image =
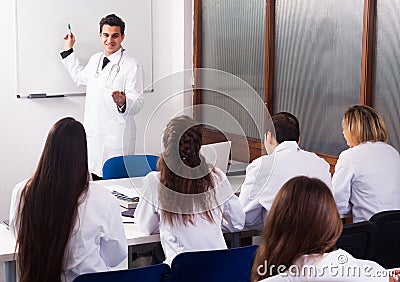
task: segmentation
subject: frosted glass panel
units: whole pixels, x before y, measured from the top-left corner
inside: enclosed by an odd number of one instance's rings
[[[264,51],[265,29],[265,0],[238,1],[226,0],[202,0],[202,67],[225,71],[238,77],[250,85],[262,98],[264,95]],[[223,108],[236,117],[245,132],[246,136],[259,139],[256,129],[241,106],[233,101],[236,99],[241,100],[251,94],[246,87],[238,87],[239,83],[218,87],[228,89],[232,99],[218,93],[204,91],[202,95],[202,102]],[[215,124],[220,129],[225,132],[239,134],[237,125],[217,118],[204,109],[202,113],[202,122]],[[262,120],[264,112],[258,112],[254,114]],[[249,107],[255,111],[259,111],[259,107]]]
[[[361,74],[362,36],[363,12],[363,0],[277,0],[276,4],[275,33],[275,69],[274,112],[288,111],[296,115],[300,121],[301,139],[301,146],[308,150],[334,155],[338,155],[347,146],[342,135],[341,122],[344,111],[349,105],[359,103]]]
[[[377,0],[377,23],[376,31],[377,35],[375,59],[376,65],[374,81],[373,98],[373,105],[384,117],[389,133],[389,138],[388,142],[400,151],[400,116],[399,118],[400,105],[400,19],[399,15],[400,11],[400,0]]]

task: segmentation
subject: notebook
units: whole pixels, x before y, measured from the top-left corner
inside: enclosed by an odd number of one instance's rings
[[[215,143],[204,145],[201,147],[200,152],[205,158],[206,162],[212,165],[217,167],[223,171],[225,173],[227,172],[230,152],[231,146],[231,141],[227,141],[223,142]]]
[[[104,186],[118,199],[120,206],[121,206],[128,209],[136,208],[137,205],[139,201],[139,195],[136,190],[137,189],[130,188],[126,188],[122,186],[118,185],[107,185],[109,186]]]

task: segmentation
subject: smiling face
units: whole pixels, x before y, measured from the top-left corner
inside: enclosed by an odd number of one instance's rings
[[[125,35],[121,34],[121,31],[119,26],[117,26],[103,25],[102,30],[100,34],[100,38],[105,54],[105,56],[109,56],[117,51],[121,48],[121,44],[124,39]]]

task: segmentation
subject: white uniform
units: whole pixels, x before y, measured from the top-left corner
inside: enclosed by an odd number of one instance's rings
[[[331,189],[331,176],[329,170],[329,164],[323,159],[312,153],[300,149],[296,141],[284,141],[275,148],[273,154],[262,156],[254,160],[246,169],[246,176],[241,188],[239,199],[246,215],[246,221],[245,226],[259,230],[263,230],[264,223],[264,219],[271,207],[276,195],[284,184],[290,179],[297,176],[306,176],[321,179]]]
[[[261,280],[259,281],[268,282],[313,281],[315,282],[324,281],[334,282],[332,281],[344,281],[358,282],[371,281],[378,282],[382,281],[387,282],[389,281],[389,272],[378,264],[372,261],[356,259],[344,250],[338,249],[338,250],[323,254],[324,255],[305,255],[301,257],[286,271],[278,275]],[[264,271],[265,267],[259,270]],[[275,266],[275,271],[278,266]]]
[[[134,116],[141,110],[143,103],[143,72],[136,60],[128,56],[126,50],[121,53],[121,49],[108,57],[110,61],[101,71],[102,63],[103,53],[98,53],[93,55],[85,67],[81,66],[74,52],[62,60],[63,63],[76,85],[86,85],[86,98],[85,105],[84,124],[87,136],[89,164],[89,171],[99,176],[102,176],[102,168],[105,161],[111,157],[134,154],[135,149],[136,127]],[[111,96],[112,92],[117,90],[122,91],[126,94],[126,103],[127,107],[124,113],[119,112],[116,105]]]
[[[63,272],[62,281],[71,281],[80,274],[95,272],[106,271],[111,267],[115,267],[126,258],[128,250],[119,204],[113,195],[101,185],[96,183],[90,182],[86,198],[78,208],[78,219],[66,248],[68,253],[65,266]],[[27,181],[26,180],[14,186],[10,210],[10,227],[16,238],[19,226],[15,226],[15,219],[16,213],[20,200],[21,193]]]
[[[170,264],[175,256],[183,252],[208,250],[223,249],[227,248],[222,232],[221,227],[229,231],[238,231],[242,229],[244,225],[244,214],[238,198],[234,195],[230,197],[219,207],[212,209],[215,223],[211,223],[197,213],[194,218],[194,225],[189,223],[186,225],[172,226],[161,218],[158,203],[159,172],[152,172],[145,176],[143,190],[151,193],[146,193],[146,197],[141,197],[135,212],[135,217],[140,230],[147,233],[154,233],[159,232],[161,242],[166,258],[166,263]],[[232,189],[224,173],[216,168],[216,173],[212,173],[215,185],[227,185],[226,189],[232,192]]]
[[[399,154],[393,147],[386,143],[382,142],[366,142],[346,150],[341,153],[338,159],[332,181],[334,195],[339,213],[344,214],[352,212],[353,216],[353,222],[369,220],[371,216],[381,211],[388,210],[395,210],[400,209],[400,159]]]

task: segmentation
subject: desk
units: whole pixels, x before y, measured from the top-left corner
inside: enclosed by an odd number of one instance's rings
[[[2,224],[0,224],[0,262],[5,262],[5,266],[6,282],[16,282],[16,263],[14,259],[15,253],[15,240],[10,230],[9,230]],[[137,225],[132,222],[128,223],[124,223],[125,234],[129,248],[129,255],[133,252],[138,252],[152,244],[160,242],[159,234],[147,234],[139,231]],[[105,185],[120,185],[126,188],[142,187],[143,177],[138,177],[136,178],[115,179],[98,181],[96,182]],[[231,247],[235,247],[240,246],[240,238],[254,235],[258,232],[249,229],[245,229],[241,232],[226,233],[224,238],[231,240]],[[244,179],[245,175],[237,175],[233,176],[229,176],[228,178],[235,192],[238,191]],[[130,257],[128,263],[132,263]]]

